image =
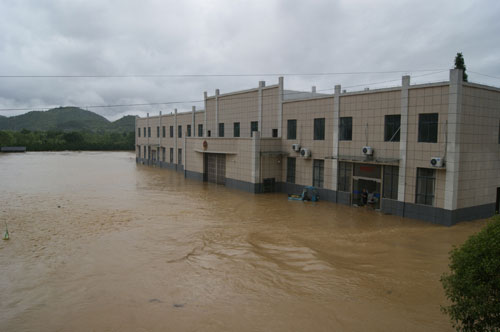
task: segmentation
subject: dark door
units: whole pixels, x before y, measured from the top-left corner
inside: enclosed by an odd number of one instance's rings
[[[497,188],[496,205],[496,212],[497,214],[500,213],[500,187]]]
[[[204,163],[205,161],[204,170],[204,181],[225,185],[225,154],[205,154]]]

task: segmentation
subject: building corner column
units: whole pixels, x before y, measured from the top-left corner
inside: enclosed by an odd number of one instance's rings
[[[265,81],[259,81],[258,90],[258,132],[259,130],[262,136],[263,133],[263,89],[265,85]]]
[[[447,136],[445,161],[446,165],[446,179],[445,186],[444,209],[449,210],[456,210],[458,206],[458,194],[460,151],[461,117],[462,107],[462,86],[463,78],[462,70],[458,69],[451,69],[450,72],[448,109],[448,116],[445,136]]]
[[[278,137],[282,138],[282,129],[284,124],[282,123],[283,115],[283,107],[284,87],[284,78],[279,76],[278,91]]]
[[[252,173],[251,172],[252,177],[252,181],[255,186],[254,187],[255,189],[260,182],[261,184],[260,175],[260,166],[261,162],[260,158],[261,142],[260,136],[261,138],[261,133],[259,132],[253,132],[252,141],[252,153],[251,157]]]
[[[192,106],[192,113],[191,130],[191,137],[196,137],[195,119],[196,106]]]
[[[340,107],[340,103],[341,85],[335,85],[334,94],[333,117],[333,128],[332,133],[333,131],[332,167],[332,182],[331,184],[333,192],[338,190],[338,173],[339,151],[339,125]]]
[[[208,113],[207,106],[207,93],[205,90],[204,95],[204,122],[203,126],[204,126],[202,134],[203,134],[202,137],[206,138],[207,136],[207,111]]]
[[[214,129],[215,134],[214,137],[219,137],[219,96],[220,92],[219,89],[216,89],[215,92],[215,131]]]
[[[174,109],[174,160],[177,165],[178,163],[178,135],[179,137],[178,130],[177,110],[177,109]]]
[[[409,96],[410,76],[407,75],[402,77],[401,96],[401,106],[400,113],[401,111],[400,126],[400,144],[398,181],[398,201],[405,202],[406,186],[406,169],[407,153],[408,131],[409,107]]]

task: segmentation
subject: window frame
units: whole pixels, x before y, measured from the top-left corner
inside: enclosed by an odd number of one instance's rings
[[[191,126],[189,123],[187,126],[187,137],[191,137]]]
[[[435,197],[436,175],[436,170],[428,168],[417,168],[416,178],[415,199],[415,203],[422,205],[434,206]],[[430,171],[431,175],[421,175],[420,173],[426,171]],[[423,193],[418,193],[422,186],[426,186]],[[423,203],[420,198],[423,197]],[[429,188],[429,183],[430,185],[430,191]]]
[[[297,120],[295,119],[288,119],[287,122],[287,139],[290,140],[296,140],[297,134]]]
[[[389,114],[384,116],[384,141],[387,142],[400,142],[401,115],[399,114]]]
[[[240,137],[240,122],[234,122],[233,125],[233,137],[238,138]]]
[[[251,121],[250,126],[251,137],[253,137],[253,132],[258,132],[259,130],[259,125],[258,121]]]
[[[439,127],[439,113],[420,113],[418,121],[418,143],[438,143]],[[435,122],[434,119],[430,120],[431,117],[435,117]]]
[[[172,124],[169,129],[169,134],[172,139],[174,136],[174,127]]]
[[[218,123],[218,137],[223,137],[225,136],[224,127],[224,123]]]
[[[337,175],[337,191],[347,192],[351,192],[352,173],[353,171],[353,164],[348,162],[339,162],[338,164]]]
[[[353,125],[353,117],[340,117],[339,120],[339,141],[352,141],[352,137],[353,131],[352,129]]]
[[[323,188],[324,186],[324,160],[322,159],[314,159],[313,162],[313,174],[312,185],[317,188]]]
[[[399,166],[394,166],[384,165],[383,168],[383,184],[382,182],[383,188],[382,197],[394,200],[398,200],[398,195],[399,173]]]
[[[203,137],[203,124],[198,124],[198,137]]]
[[[313,140],[325,140],[325,118],[314,118],[313,127]]]

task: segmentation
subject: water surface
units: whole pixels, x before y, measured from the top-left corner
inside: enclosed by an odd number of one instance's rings
[[[452,331],[449,319],[440,312],[440,305],[446,303],[439,279],[447,269],[449,250],[483,227],[484,221],[462,223],[450,228],[382,214],[367,208],[356,208],[324,202],[312,203],[288,201],[285,194],[255,195],[215,185],[184,179],[182,173],[137,165],[131,152],[55,152],[48,153],[0,154],[0,219],[8,221],[11,240],[0,242],[0,330],[11,331],[346,331]]]

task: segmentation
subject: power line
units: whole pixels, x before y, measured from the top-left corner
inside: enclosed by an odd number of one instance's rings
[[[196,104],[204,102],[204,98],[200,100],[195,100],[173,101],[150,103],[119,104],[105,105],[97,105],[67,106],[70,107],[78,107],[82,109],[95,108],[104,108],[127,107],[154,106],[170,105],[179,104],[191,104],[196,103]],[[21,111],[44,110],[48,110],[55,107],[51,107],[44,106],[42,107],[18,108],[8,108],[0,109],[0,111]],[[387,83],[401,81],[401,78],[389,80],[367,83],[343,87],[346,88],[350,88],[364,86],[368,86]],[[297,95],[301,95],[311,93],[310,91],[291,91],[282,94],[284,96]],[[226,101],[237,100],[249,99],[253,99],[254,97],[233,96],[229,98],[225,98]],[[441,70],[433,72],[414,76],[411,77],[415,78],[437,74],[441,73],[448,70]],[[332,91],[335,88],[328,88],[316,90],[316,92]],[[324,96],[327,97],[328,95]]]
[[[446,69],[418,69],[416,70],[403,70],[381,71],[369,71],[347,72],[327,72],[305,73],[246,73],[224,74],[154,74],[120,75],[0,75],[0,78],[189,78],[212,77],[249,77],[280,76],[324,76],[347,75],[385,74],[405,73],[416,72],[427,72],[444,70]]]

